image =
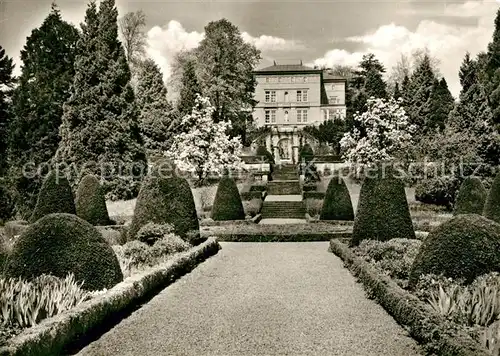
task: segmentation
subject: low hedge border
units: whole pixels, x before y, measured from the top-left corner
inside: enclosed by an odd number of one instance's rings
[[[185,274],[193,270],[197,265],[218,252],[221,247],[215,238],[209,238],[206,242],[187,251],[159,266],[154,269],[132,277],[120,283],[105,293],[70,310],[43,321],[39,324],[27,329],[17,336],[10,340],[8,344],[0,349],[0,356],[38,356],[68,354],[80,349],[97,338],[154,296],[160,291]]]
[[[244,201],[248,201],[254,199],[260,199],[264,200],[266,195],[266,191],[243,191],[245,192],[240,192],[241,199]]]
[[[313,191],[303,191],[303,199],[324,199],[326,193],[325,192]]]
[[[407,327],[411,336],[426,347],[429,351],[439,355],[468,356],[486,356],[490,354],[466,333],[432,310],[431,307],[400,287],[388,277],[380,274],[371,266],[353,253],[347,245],[335,240],[330,240],[330,251],[341,258],[346,266],[351,272],[363,284],[365,289],[398,323]]]
[[[324,223],[333,225],[346,226],[351,226],[351,228],[354,224],[354,221],[352,220],[325,220],[315,219],[311,219],[307,221],[310,223]]]
[[[217,241],[230,242],[304,242],[327,241],[334,239],[340,239],[347,240],[351,238],[352,232],[345,231],[347,232],[324,233],[284,234],[246,234],[242,233],[230,234],[217,234]]]
[[[239,225],[243,225],[256,224],[255,219],[257,216],[251,219],[239,220],[223,220],[217,221],[210,218],[208,219],[204,219],[200,221],[200,226],[218,226]]]

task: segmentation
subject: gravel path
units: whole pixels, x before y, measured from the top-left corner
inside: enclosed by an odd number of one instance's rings
[[[375,302],[367,299],[361,286],[343,266],[341,260],[327,251],[328,242],[312,242],[308,243],[221,243],[222,251],[199,266],[195,270],[164,290],[148,303],[95,342],[83,349],[78,355],[119,355],[123,356],[142,355],[222,355],[226,356],[249,355],[292,355],[407,356],[420,355],[415,341]]]

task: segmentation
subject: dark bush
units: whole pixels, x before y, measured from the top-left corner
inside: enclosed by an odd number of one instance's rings
[[[12,217],[14,212],[14,201],[12,197],[11,193],[4,182],[0,178],[0,225],[2,225]]]
[[[17,240],[9,257],[6,266],[5,275],[12,278],[19,277],[31,279],[44,274],[50,274],[64,279],[68,273],[73,273],[77,281],[84,281],[83,288],[87,290],[101,290],[105,288],[109,289],[123,280],[123,277],[117,257],[112,249],[95,227],[75,215],[69,214],[50,214],[40,219],[29,227]]]
[[[354,213],[349,191],[344,181],[341,177],[337,176],[331,179],[326,192],[323,205],[320,216],[320,220],[354,220]]]
[[[142,242],[148,245],[154,245],[157,241],[161,239],[167,235],[173,233],[174,227],[170,224],[161,225],[159,224],[149,223],[141,227],[137,235],[137,239]]]
[[[59,174],[55,171],[51,171],[44,181],[44,182],[38,196],[37,204],[29,221],[32,223],[35,222],[46,215],[56,213],[61,213],[76,214],[74,199],[70,184],[65,176]]]
[[[240,195],[234,179],[227,176],[221,178],[219,183],[212,210],[212,219],[216,221],[225,220],[241,220],[245,219],[245,215]]]
[[[487,196],[487,192],[482,183],[480,179],[476,177],[467,177],[463,182],[458,192],[454,206],[453,215],[466,214],[482,214],[485,202]]]
[[[456,178],[449,176],[442,176],[438,177],[428,178],[421,181],[415,186],[415,196],[416,200],[426,204],[431,204],[444,206],[451,210],[455,201],[456,192],[459,186],[459,182]]]
[[[500,223],[500,172],[495,178],[492,184],[489,192],[484,206],[483,215],[487,218]]]
[[[354,222],[351,246],[357,246],[362,240],[367,239],[386,241],[395,238],[415,238],[415,235],[403,183],[396,175],[397,172],[388,167],[382,168],[366,176],[361,188],[357,212]]]
[[[300,162],[304,162],[305,161],[307,163],[314,159],[314,152],[312,148],[309,144],[306,143],[301,149],[299,153]]]
[[[260,146],[257,148],[256,155],[259,156],[264,156],[267,163],[269,163],[274,164],[275,163],[273,155],[269,152],[265,146]]]
[[[420,275],[431,274],[442,275],[470,283],[478,276],[491,272],[500,271],[500,225],[495,222],[477,214],[463,214],[454,217],[434,229],[423,242],[411,269],[410,276],[410,286],[417,285]]]
[[[76,195],[76,212],[78,216],[95,226],[111,225],[107,209],[104,192],[97,177],[93,175],[85,175],[80,182]]]
[[[192,239],[199,235],[199,224],[196,209],[192,192],[186,179],[180,177],[164,178],[157,176],[149,176],[144,181],[139,194],[135,208],[134,215],[129,232],[129,240],[135,240],[141,227],[149,223],[153,223],[162,225],[166,224],[170,224],[174,226],[175,234],[179,236],[186,241],[195,244]]]

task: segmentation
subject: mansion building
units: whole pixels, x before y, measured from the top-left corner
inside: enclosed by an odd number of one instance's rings
[[[302,130],[306,125],[318,125],[328,119],[344,119],[346,114],[345,96],[346,84],[346,79],[342,77],[331,75],[323,70],[307,67],[301,64],[277,64],[273,65],[253,72],[256,81],[255,98],[257,102],[253,112],[253,117],[258,127],[266,126],[270,127],[270,131],[260,140],[265,142],[268,151],[274,155],[276,163],[298,163],[300,148],[305,144],[315,145],[314,139],[309,135],[305,134]]]

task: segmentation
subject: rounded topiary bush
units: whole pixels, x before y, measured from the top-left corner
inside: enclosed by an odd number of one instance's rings
[[[76,214],[74,199],[71,187],[66,177],[57,173],[56,171],[51,171],[44,181],[40,190],[35,208],[29,220],[32,223],[49,214],[58,213]]]
[[[15,243],[6,264],[5,275],[12,278],[20,277],[28,280],[44,274],[50,274],[64,279],[70,272],[74,274],[76,280],[80,282],[84,281],[83,288],[87,290],[101,290],[105,288],[109,289],[124,279],[117,257],[112,249],[95,227],[75,215],[69,214],[49,214],[33,224],[25,231],[21,235]]]
[[[454,207],[453,215],[466,214],[482,214],[485,202],[487,196],[487,192],[482,183],[480,179],[476,177],[467,177],[461,185],[457,195]]]
[[[86,175],[81,179],[76,195],[76,212],[79,217],[96,226],[110,225],[110,221],[105,199],[104,192],[97,177],[93,175]]]
[[[240,195],[234,179],[224,175],[220,180],[214,201],[212,212],[212,219],[217,221],[224,220],[241,220],[245,219],[245,215]]]
[[[410,275],[410,285],[415,286],[420,276],[426,274],[442,275],[456,279],[462,279],[467,283],[472,282],[476,277],[489,272],[500,271],[500,225],[495,222],[477,214],[465,214],[456,216],[434,229],[423,242],[411,268]]]
[[[305,161],[306,163],[310,161],[314,158],[314,152],[312,148],[309,144],[306,143],[301,149],[299,153],[300,161]]]
[[[334,176],[330,181],[328,185],[320,215],[320,220],[354,220],[354,213],[349,191],[343,179],[339,176]]]
[[[171,224],[174,228],[174,233],[186,241],[196,245],[199,235],[199,224],[193,195],[189,185],[186,179],[179,177],[163,178],[160,176],[156,175],[147,177],[143,183],[137,199],[133,218],[129,232],[129,240],[135,240],[140,229],[148,223],[162,224]]]
[[[496,176],[492,184],[486,199],[483,211],[483,215],[487,218],[500,223],[500,173],[496,175]]]
[[[401,179],[397,177],[396,172],[389,167],[385,167],[369,174],[365,178],[361,188],[356,216],[354,220],[353,232],[352,237],[350,242],[351,246],[357,246],[362,240],[369,239],[382,241],[386,241],[395,238],[415,238],[415,234],[403,183]]]

